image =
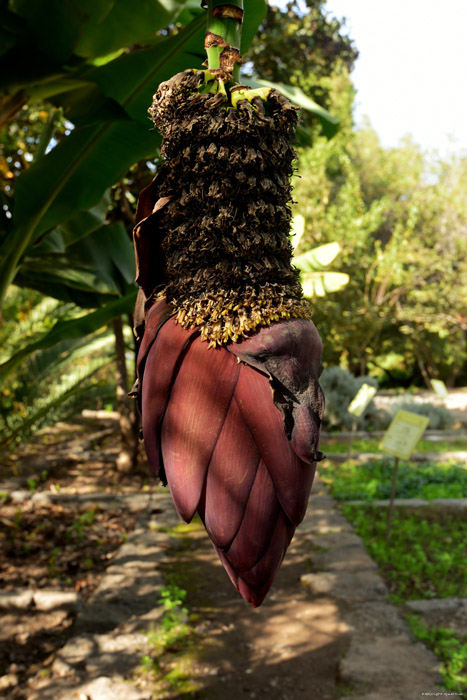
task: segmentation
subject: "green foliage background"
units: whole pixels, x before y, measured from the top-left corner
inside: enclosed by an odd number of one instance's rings
[[[138,193],[151,179],[158,164],[160,137],[152,129],[146,112],[158,84],[180,70],[202,66],[205,14],[197,0],[144,0],[135,6],[122,0],[66,0],[52,4],[46,0],[2,0],[0,7],[0,177],[2,184],[0,218],[0,304],[2,311],[0,377],[6,433],[17,431],[15,412],[32,425],[35,417],[54,416],[62,395],[75,402],[78,394],[94,405],[100,390],[105,404],[112,384],[112,351],[108,329],[114,317],[131,314],[135,298],[133,249],[130,236]],[[315,322],[324,340],[326,366],[339,365],[359,376],[371,374],[384,386],[421,385],[436,376],[452,385],[466,382],[467,268],[467,160],[461,155],[444,160],[423,153],[408,139],[395,149],[383,149],[369,124],[357,130],[353,122],[354,91],[350,74],[358,53],[342,22],[328,15],[325,0],[306,0],[304,8],[293,0],[281,9],[259,0],[246,0],[243,40],[245,82],[285,83],[288,94],[305,107],[299,134],[295,213],[305,216],[306,226],[297,253],[337,241],[342,249],[332,269],[349,275],[351,281],[343,290],[313,300]],[[44,384],[34,378],[40,365]],[[36,398],[25,389],[34,385]]]

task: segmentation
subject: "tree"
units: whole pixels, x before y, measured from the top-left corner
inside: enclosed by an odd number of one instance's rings
[[[259,29],[258,35],[247,56],[253,65],[256,73],[266,80],[287,84],[297,87],[323,107],[328,108],[333,106],[330,94],[329,80],[332,75],[343,68],[349,74],[358,55],[357,51],[352,41],[344,32],[344,22],[330,16],[326,11],[325,0],[308,0],[302,5],[296,0],[291,0],[282,8],[269,4],[266,16]]]
[[[450,163],[437,163],[431,177],[427,176],[429,163],[417,147],[408,140],[395,149],[383,149],[373,131],[367,126],[357,132],[342,130],[330,143],[318,138],[312,148],[301,152],[301,176],[296,185],[297,211],[306,215],[307,227],[305,239],[309,246],[338,240],[343,250],[334,266],[350,275],[350,283],[342,292],[315,302],[315,319],[325,338],[325,360],[331,364],[342,364],[361,376],[370,369],[384,381],[429,382],[430,377],[439,376],[451,383],[462,376],[465,366],[465,251],[465,230],[462,217],[464,211],[465,161],[459,158]]]

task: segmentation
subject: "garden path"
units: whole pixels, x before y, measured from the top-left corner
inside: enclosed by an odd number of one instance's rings
[[[91,461],[106,450],[89,450],[78,459],[86,486],[74,497],[70,484],[57,493],[38,489],[35,495],[17,489],[16,499],[62,502],[64,508],[73,501],[93,503],[139,514],[138,522],[125,543],[118,549],[93,595],[77,610],[68,613],[61,608],[59,597],[48,613],[77,616],[67,635],[50,656],[45,673],[40,670],[5,690],[11,700],[157,700],[164,698],[198,698],[236,700],[243,698],[281,700],[412,700],[426,693],[439,693],[436,659],[419,643],[414,643],[396,608],[387,602],[387,589],[361,543],[317,478],[307,514],[297,533],[271,591],[262,608],[251,610],[232,588],[204,532],[198,527],[188,528],[181,538],[174,529],[178,521],[166,490],[150,488],[142,492],[141,481],[128,479],[116,488],[110,483],[112,444],[102,464],[102,478],[107,480],[107,494],[92,489],[89,477]],[[186,602],[196,634],[196,646],[177,654],[175,649],[164,655],[164,671],[180,682],[154,684],[152,676],[139,670],[143,656],[151,654],[150,638],[145,632],[160,621],[163,612],[158,602],[159,594],[169,573],[175,573],[180,585],[188,591]],[[25,627],[33,610],[13,611]],[[4,676],[14,681],[15,668]]]

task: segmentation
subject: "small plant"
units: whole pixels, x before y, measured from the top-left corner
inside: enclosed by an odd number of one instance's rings
[[[321,467],[321,476],[330,489],[333,496],[339,500],[361,500],[386,499],[390,497],[393,466],[392,458],[380,458],[361,464],[352,460],[339,464],[328,463]],[[433,462],[418,464],[408,462],[400,464],[398,476],[397,498],[420,498],[428,500],[439,498],[460,498],[467,497],[467,472],[460,464],[453,462],[440,464]]]
[[[82,540],[84,536],[85,530],[88,527],[92,527],[95,521],[96,509],[94,508],[90,508],[84,512],[74,519],[72,524],[70,528],[67,533],[67,538],[70,539],[74,536],[76,536],[78,540]]]
[[[141,664],[142,668],[145,673],[158,673],[160,669],[159,663],[156,658],[152,658],[152,657],[148,655],[144,655],[141,660]]]
[[[376,379],[367,376],[357,378],[341,367],[335,366],[324,369],[320,378],[320,382],[326,397],[326,407],[323,419],[323,428],[328,429],[349,429],[353,427],[355,418],[347,410],[356,393],[364,383],[377,387]],[[363,415],[358,419],[357,426],[362,429],[369,425],[381,422],[380,412],[376,408],[372,400]]]
[[[28,478],[26,483],[28,488],[31,492],[35,492],[39,483],[37,479],[32,478]]]
[[[395,403],[392,408],[392,412],[395,414],[398,410],[404,410],[424,416],[428,417],[430,422],[429,421],[428,429],[435,430],[450,428],[453,424],[454,421],[452,415],[449,410],[442,406],[439,406],[427,403],[416,403],[405,398],[403,400]]]
[[[160,624],[156,627],[152,624],[149,631],[145,632],[149,644],[154,650],[158,654],[173,650],[175,645],[188,636],[190,632],[190,628],[187,624],[188,614],[188,609],[182,605],[186,597],[187,592],[172,583],[161,589],[159,603],[164,608],[164,612]],[[142,660],[142,665],[148,670],[159,672],[159,663],[149,656],[145,656]]]
[[[169,584],[167,587],[161,590],[161,597],[158,602],[163,605],[166,611],[163,617],[167,620],[170,620],[170,624],[178,623],[181,613],[186,616],[187,610],[181,607],[186,596],[186,591],[173,584]]]
[[[439,597],[467,597],[467,522],[461,519],[458,514],[425,509],[423,513],[397,512],[393,519],[390,542],[385,538],[386,518],[386,509],[375,508],[371,506],[344,506],[343,511],[363,540],[370,556],[374,558],[387,582],[394,602],[400,603],[405,600]]]
[[[0,491],[0,503],[3,505],[8,501],[9,497],[9,495],[7,491]]]
[[[459,636],[451,629],[440,627],[427,627],[418,615],[407,615],[406,620],[414,635],[436,654],[441,662],[441,670],[446,688],[459,694],[463,697],[467,690],[467,635]]]
[[[60,548],[56,547],[52,551],[48,563],[48,578],[52,578],[55,576],[57,568],[57,560],[60,554]]]
[[[16,510],[14,519],[13,523],[13,527],[17,530],[19,530],[22,524],[23,520],[23,516],[22,511],[20,507],[19,506]]]

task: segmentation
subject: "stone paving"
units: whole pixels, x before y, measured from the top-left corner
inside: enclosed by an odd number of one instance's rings
[[[378,573],[376,565],[366,552],[362,540],[353,531],[350,525],[337,510],[335,502],[322,487],[312,498],[305,523],[312,543],[326,551],[313,557],[313,563],[319,568],[319,572],[306,574],[301,579],[314,595],[326,595],[338,601],[342,619],[350,628],[350,645],[340,664],[340,680],[356,688],[361,687],[363,692],[349,696],[354,700],[410,700],[423,694],[440,692],[435,684],[440,682],[437,659],[420,643],[415,643],[397,609],[387,601],[388,591],[384,582]]]
[[[96,591],[86,606],[77,616],[73,636],[57,654],[52,669],[52,677],[45,680],[40,688],[29,695],[27,700],[121,700],[152,700],[151,692],[141,690],[125,679],[140,664],[142,656],[149,652],[147,636],[142,632],[160,620],[162,611],[157,602],[163,582],[158,565],[171,544],[169,535],[154,530],[159,514],[164,512],[164,525],[174,525],[179,522],[167,495],[163,493],[144,497],[146,504],[135,529],[113,560]],[[137,503],[141,506],[141,497],[134,501],[129,495],[126,502],[135,509]]]
[[[349,643],[345,655],[337,660],[339,693],[344,700],[413,700],[423,693],[440,693],[437,659],[420,643],[414,642],[397,609],[387,601],[388,592],[375,564],[367,554],[361,540],[342,516],[318,479],[315,486],[306,518],[300,528],[299,544],[305,541],[314,545],[312,556],[313,572],[306,573],[305,561],[308,557],[308,551],[303,556],[301,583],[308,591],[310,615],[314,609],[324,609],[326,601],[332,601],[338,613],[341,629],[348,631]],[[148,691],[127,680],[148,651],[148,640],[143,631],[160,620],[162,612],[157,602],[163,582],[159,569],[162,560],[173,543],[170,535],[160,531],[160,526],[174,526],[179,522],[166,492],[126,499],[127,507],[143,508],[136,528],[119,551],[88,604],[78,612],[72,637],[57,654],[52,669],[52,675],[41,682],[41,687],[28,695],[27,700],[158,700]],[[35,605],[54,605],[50,592],[32,593]],[[32,604],[25,591],[17,593],[24,606]],[[310,691],[309,700],[322,700]],[[5,595],[0,607],[9,607]],[[73,605],[72,599],[60,601],[65,605]],[[86,494],[86,498],[98,500],[97,495]],[[348,696],[342,689],[351,688]],[[224,697],[216,694],[208,697]]]
[[[463,468],[467,468],[467,451],[448,451],[440,453],[435,452],[425,453],[413,453],[410,458],[410,462],[435,462],[442,463],[454,460]],[[332,462],[342,463],[351,459],[363,463],[370,462],[374,460],[381,460],[382,456],[381,453],[354,453],[332,453],[326,454],[326,458]]]

